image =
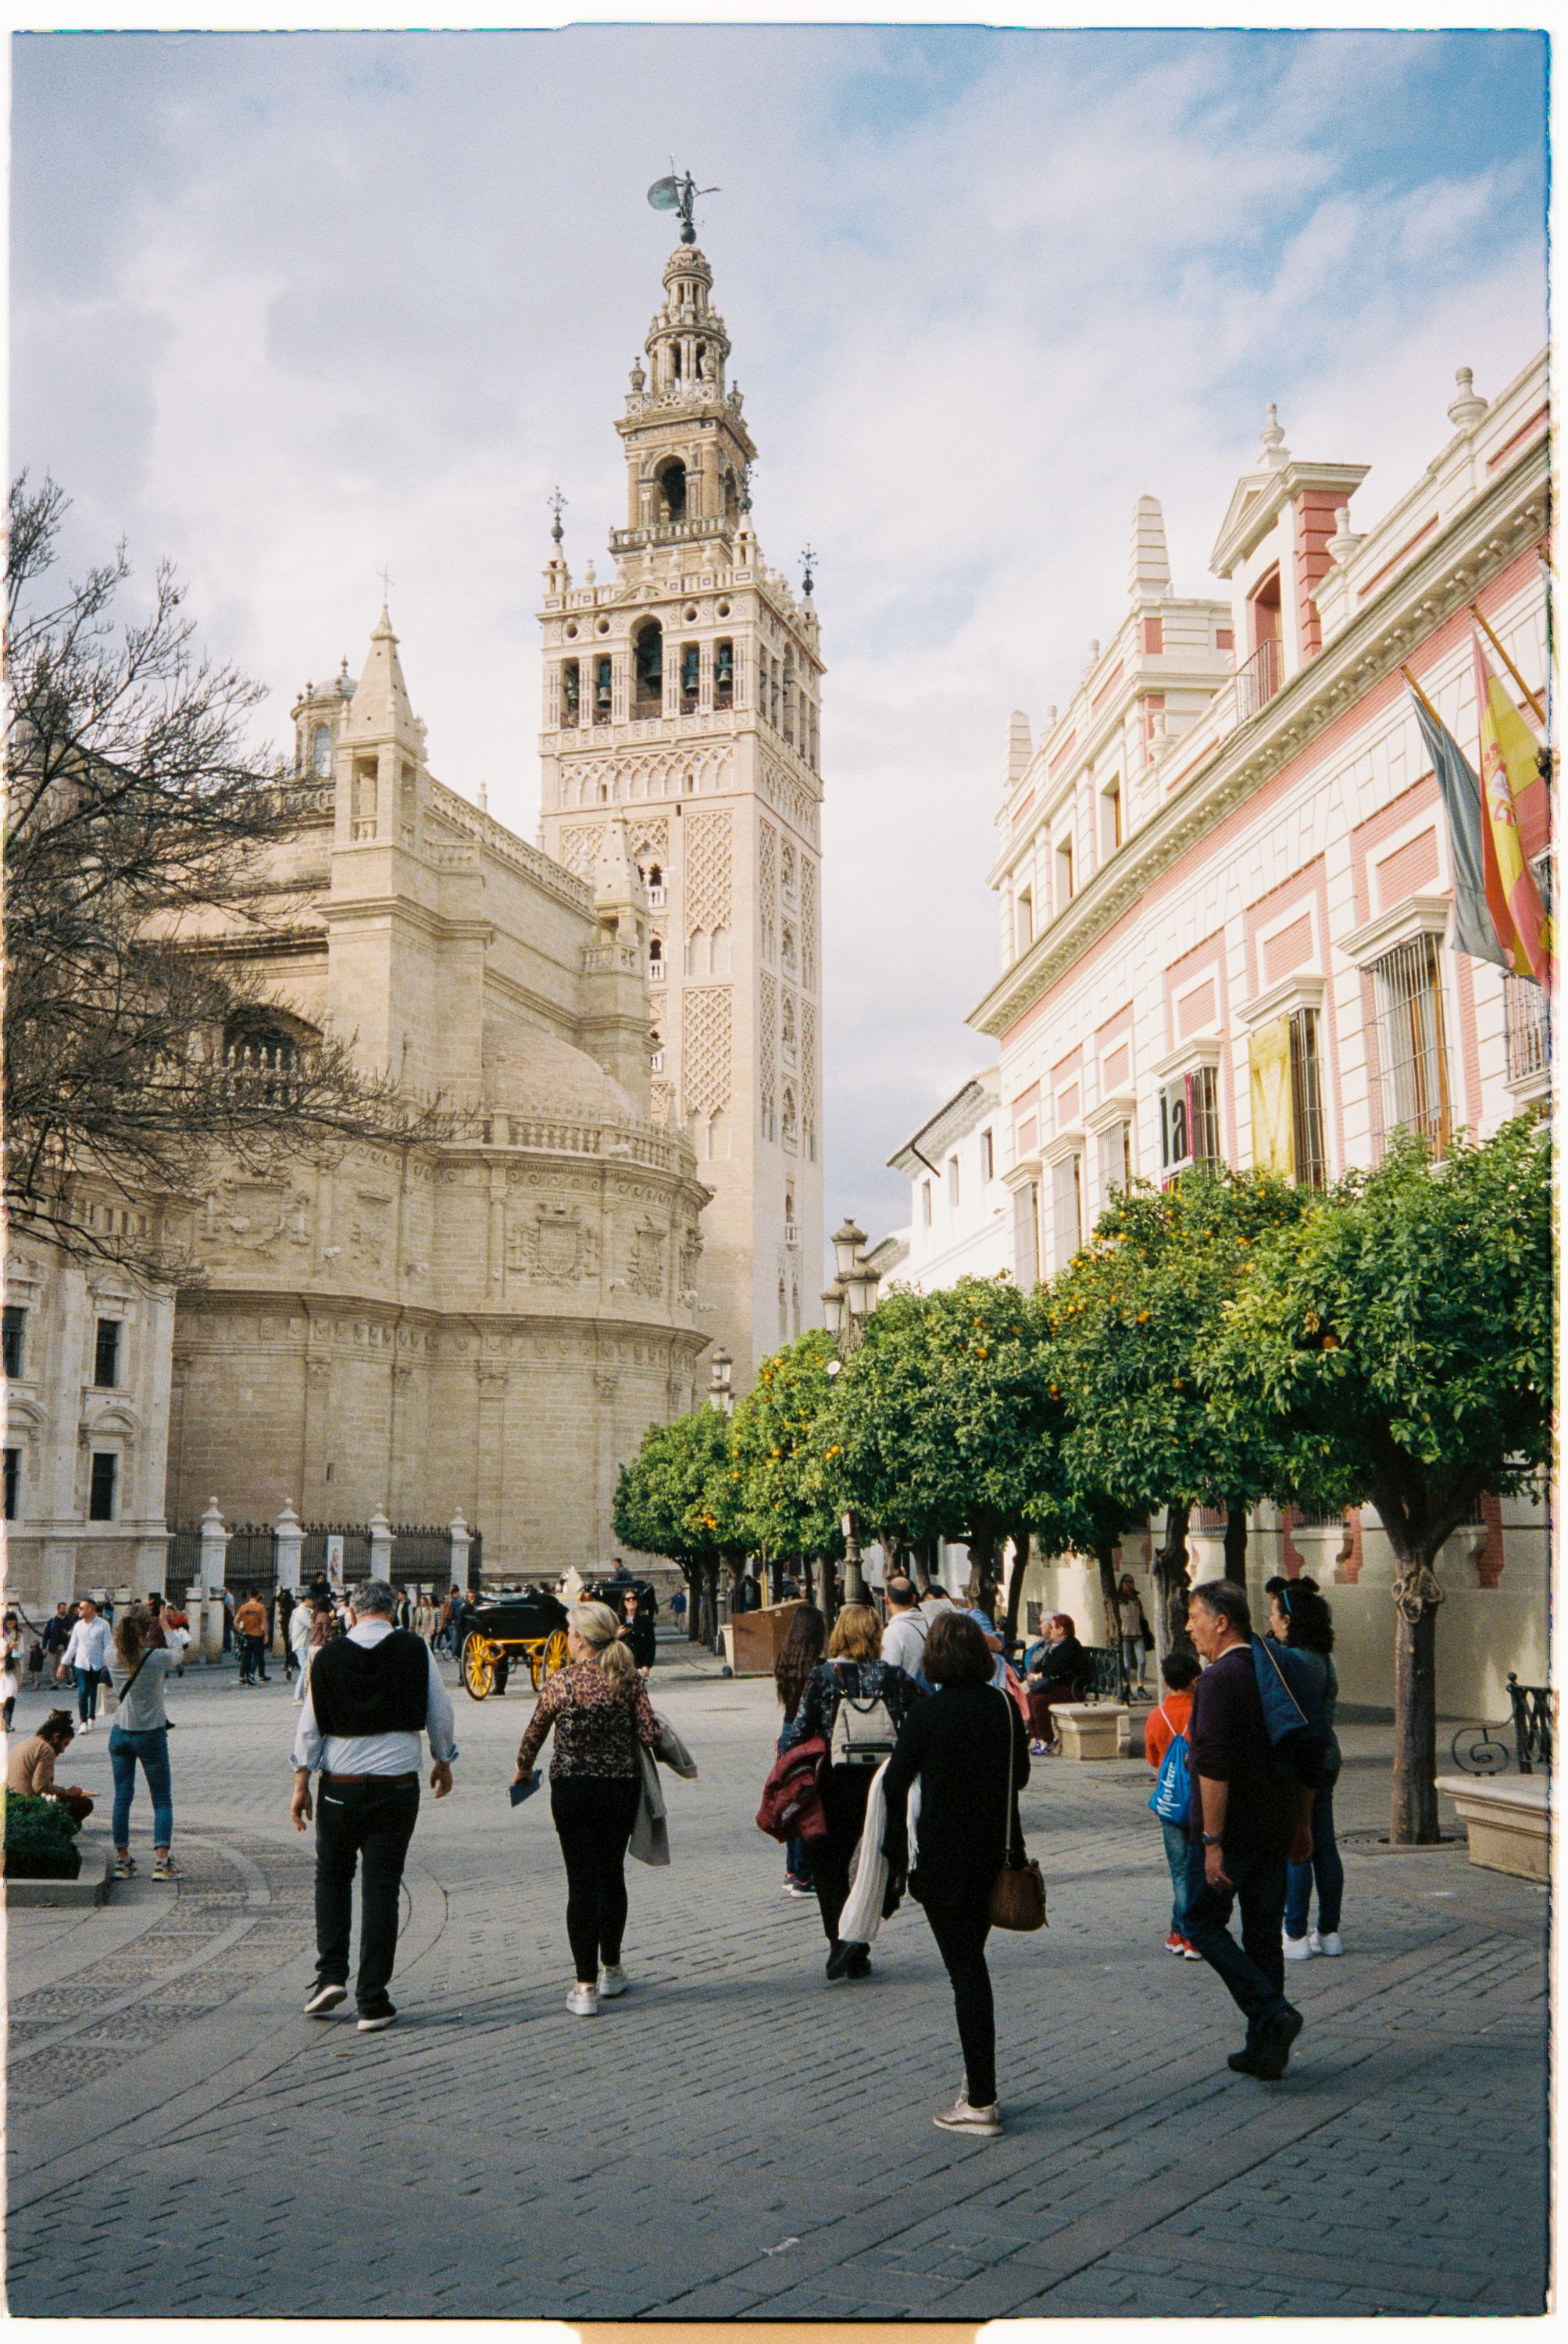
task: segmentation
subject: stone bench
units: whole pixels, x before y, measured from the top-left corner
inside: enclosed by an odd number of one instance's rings
[[[1050,1714],[1060,1737],[1062,1757],[1079,1761],[1114,1759],[1127,1751],[1131,1713],[1127,1707],[1110,1702],[1054,1704]]]
[[[1550,1777],[1543,1775],[1476,1777],[1445,1774],[1437,1777],[1437,1789],[1453,1798],[1459,1817],[1466,1824],[1470,1862],[1530,1880],[1547,1881],[1550,1871]]]

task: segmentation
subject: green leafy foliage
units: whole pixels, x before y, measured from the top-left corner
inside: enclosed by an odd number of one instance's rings
[[[909,1543],[933,1537],[969,1542],[987,1551],[1022,1525],[1045,1482],[1058,1440],[1061,1410],[1050,1394],[1037,1314],[1009,1280],[966,1278],[927,1296],[897,1289],[881,1302],[837,1381],[824,1425],[823,1461],[840,1502],[853,1507],[866,1522]]]
[[[612,1510],[613,1527],[619,1541],[643,1552],[666,1556],[687,1569],[746,1552],[747,1541],[739,1509],[739,1485],[727,1419],[718,1410],[706,1405],[667,1424],[651,1426],[636,1456],[621,1470]]]
[[[1229,1393],[1219,1407],[1209,1356],[1223,1327],[1225,1308],[1254,1280],[1259,1246],[1276,1231],[1298,1228],[1311,1209],[1312,1195],[1271,1176],[1192,1171],[1163,1193],[1137,1183],[1102,1215],[1090,1243],[1039,1298],[1052,1339],[1057,1384],[1071,1424],[1065,1441],[1067,1485],[1081,1500],[1130,1522],[1166,1504],[1249,1504],[1275,1492],[1282,1450],[1275,1411],[1256,1393],[1249,1405]]]
[[[733,1423],[733,1459],[739,1472],[739,1513],[754,1550],[776,1560],[804,1561],[823,1556],[837,1561],[843,1552],[838,1504],[825,1472],[821,1423],[827,1409],[832,1384],[829,1369],[837,1358],[835,1341],[825,1330],[813,1329],[761,1363],[754,1387],[738,1406]]]
[[[1280,1459],[1274,1493],[1334,1504],[1371,1498],[1398,1551],[1425,1561],[1461,1522],[1475,1518],[1481,1492],[1520,1490],[1550,1458],[1554,1351],[1551,1137],[1544,1124],[1519,1116],[1479,1147],[1459,1142],[1437,1166],[1415,1142],[1396,1143],[1375,1170],[1350,1175],[1310,1213],[1260,1244],[1256,1268],[1229,1304],[1208,1369],[1213,1415],[1226,1430],[1266,1414],[1276,1426]]]
[[[4,1803],[4,1870],[7,1878],[74,1879],[79,1875],[81,1856],[74,1843],[80,1825],[66,1807],[56,1800],[9,1792],[0,1793]]]

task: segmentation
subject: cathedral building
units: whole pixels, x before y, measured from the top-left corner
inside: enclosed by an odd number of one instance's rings
[[[483,1533],[485,1577],[602,1561],[612,1548],[611,1508],[617,1470],[649,1425],[693,1405],[696,1359],[712,1339],[697,1310],[704,1187],[686,1134],[651,1116],[647,899],[622,822],[600,826],[592,862],[571,873],[433,777],[385,611],[360,676],[306,689],[296,707],[296,817],[274,874],[278,910],[265,935],[232,930],[226,942],[258,972],[268,1001],[226,1045],[249,1068],[286,1067],[317,1034],[334,1033],[413,1097],[440,1096],[456,1113],[455,1131],[436,1146],[359,1147],[329,1167],[300,1159],[276,1178],[226,1173],[202,1201],[189,1242],[203,1279],[181,1296],[175,1325],[168,1461],[169,1521],[193,1522],[214,1494],[226,1519],[274,1520],[287,1497],[304,1521],[448,1522],[457,1512]]]
[[[700,1325],[733,1355],[739,1390],[768,1351],[817,1320],[822,1255],[819,631],[807,574],[802,596],[764,563],[752,524],[749,474],[755,451],[727,371],[730,346],[703,253],[683,242],[664,267],[663,293],[618,424],[628,469],[627,523],[611,535],[613,576],[601,583],[591,562],[575,580],[565,560],[559,518],[543,601],[542,845],[572,873],[596,869],[606,835],[624,830],[647,891],[653,1114],[667,1129],[688,1136],[713,1199],[705,1214]]]

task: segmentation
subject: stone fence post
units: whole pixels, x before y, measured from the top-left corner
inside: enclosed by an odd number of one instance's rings
[[[274,1527],[276,1548],[276,1584],[279,1592],[286,1589],[298,1598],[301,1579],[301,1561],[304,1532],[291,1500],[284,1499]],[[274,1606],[273,1650],[279,1656],[288,1657],[280,1603]]]
[[[224,1602],[227,1551],[231,1534],[224,1522],[216,1497],[211,1497],[199,1526],[199,1577],[203,1598],[201,1627],[201,1657],[205,1663],[220,1662],[223,1651]]]
[[[393,1541],[391,1526],[383,1509],[378,1508],[371,1517],[369,1524],[370,1555],[369,1574],[371,1579],[389,1582],[391,1579]]]
[[[454,1584],[466,1591],[469,1585],[469,1558],[472,1536],[460,1510],[454,1516],[450,1528],[450,1572],[449,1585]]]

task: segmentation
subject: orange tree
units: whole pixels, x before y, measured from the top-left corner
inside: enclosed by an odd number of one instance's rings
[[[681,1566],[691,1591],[690,1632],[694,1640],[710,1641],[715,1632],[718,1570],[726,1562],[733,1571],[743,1563],[748,1544],[738,1510],[739,1481],[725,1417],[709,1405],[672,1421],[650,1427],[635,1457],[622,1468],[613,1502],[612,1523],[618,1541],[640,1551],[665,1556]]]
[[[736,1409],[732,1430],[733,1462],[739,1475],[734,1507],[751,1549],[773,1561],[820,1566],[824,1608],[832,1612],[831,1566],[843,1553],[838,1508],[824,1471],[820,1427],[832,1389],[829,1369],[838,1357],[833,1337],[824,1329],[811,1329],[762,1362],[752,1389]]]
[[[1459,1143],[1436,1165],[1416,1141],[1397,1141],[1376,1170],[1351,1175],[1310,1213],[1261,1238],[1254,1269],[1230,1301],[1203,1370],[1212,1412],[1228,1436],[1264,1418],[1283,1456],[1282,1492],[1331,1504],[1371,1499],[1395,1553],[1395,1747],[1391,1837],[1400,1843],[1435,1841],[1435,1631],[1442,1592],[1432,1568],[1442,1541],[1478,1513],[1482,1493],[1535,1490],[1552,1459],[1554,1349],[1551,1137],[1545,1125],[1522,1116],[1479,1147]]]
[[[1218,1407],[1199,1367],[1222,1328],[1225,1305],[1246,1288],[1261,1240],[1281,1228],[1295,1228],[1312,1209],[1313,1195],[1270,1176],[1195,1169],[1163,1192],[1140,1182],[1115,1196],[1088,1244],[1037,1298],[1049,1333],[1054,1378],[1070,1422],[1063,1441],[1066,1493],[1094,1517],[1103,1592],[1113,1605],[1115,1538],[1160,1508],[1168,1509],[1166,1537],[1155,1562],[1161,1647],[1185,1639],[1188,1521],[1193,1505],[1214,1502],[1227,1509],[1226,1559],[1229,1575],[1244,1579],[1248,1510],[1260,1499],[1279,1495],[1284,1472],[1278,1425],[1270,1408]]]
[[[1001,1546],[1011,1536],[1019,1560],[1010,1577],[1008,1633],[1012,1631],[1034,1510],[1045,1500],[1060,1437],[1061,1409],[1051,1394],[1037,1313],[1007,1278],[965,1278],[928,1295],[895,1289],[881,1300],[836,1382],[822,1427],[822,1463],[839,1500],[888,1538],[914,1544],[935,1539],[966,1542],[972,1558],[971,1600],[991,1610]]]

